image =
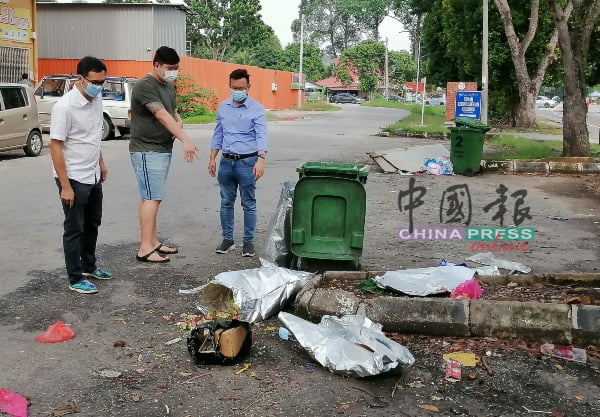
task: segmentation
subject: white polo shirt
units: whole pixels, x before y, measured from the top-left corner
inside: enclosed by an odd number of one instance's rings
[[[94,184],[100,181],[100,171],[99,164],[103,117],[103,106],[101,96],[96,97],[90,103],[77,88],[73,87],[70,91],[58,100],[53,107],[51,115],[50,136],[52,140],[64,141],[63,152],[68,178],[86,184]],[[56,171],[53,165],[53,175],[57,177]]]

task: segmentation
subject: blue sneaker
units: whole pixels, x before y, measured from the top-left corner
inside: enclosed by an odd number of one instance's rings
[[[107,271],[100,268],[99,268],[94,271],[95,272],[89,273],[84,273],[82,274],[83,276],[102,280],[108,280],[113,278],[113,273]]]
[[[98,291],[97,287],[93,284],[87,280],[83,279],[78,282],[74,284],[69,284],[69,289],[78,293],[85,294],[90,294],[97,293]]]

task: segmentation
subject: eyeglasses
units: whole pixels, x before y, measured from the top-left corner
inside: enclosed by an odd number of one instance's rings
[[[92,84],[97,85],[95,86],[100,86],[104,85],[104,84],[106,80],[90,80],[87,78],[82,76],[85,80]]]

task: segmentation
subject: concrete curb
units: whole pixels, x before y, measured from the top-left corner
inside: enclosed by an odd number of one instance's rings
[[[498,172],[552,174],[559,173],[590,174],[596,174],[600,173],[600,163],[591,158],[573,158],[565,157],[563,158],[557,158],[550,160],[502,160],[484,159],[481,163],[481,170],[484,172]]]
[[[342,316],[352,314],[363,314],[382,325],[385,331],[439,336],[516,338],[545,341],[561,344],[593,345],[600,344],[600,306],[590,305],[508,301],[476,300],[458,300],[447,298],[428,297],[375,296],[371,298],[360,298],[353,293],[341,289],[323,288],[323,283],[329,279],[346,279],[359,280],[381,275],[381,272],[348,272],[338,271],[316,276],[299,292],[294,304],[295,314],[317,323],[323,315]],[[600,280],[600,274],[582,274],[577,276],[566,274],[554,274],[541,276],[479,277],[482,281],[496,283],[500,285],[509,281],[530,282],[569,283],[586,281],[595,286]]]

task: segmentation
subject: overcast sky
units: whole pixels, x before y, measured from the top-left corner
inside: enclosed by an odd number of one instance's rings
[[[265,23],[272,27],[281,42],[283,47],[292,42],[292,33],[290,28],[292,21],[298,17],[298,7],[301,0],[260,0],[262,7],[261,14]],[[401,24],[394,19],[387,17],[380,26],[380,35],[382,39],[388,38],[388,45],[390,50],[410,50],[410,41],[407,33],[398,33],[404,29]]]

